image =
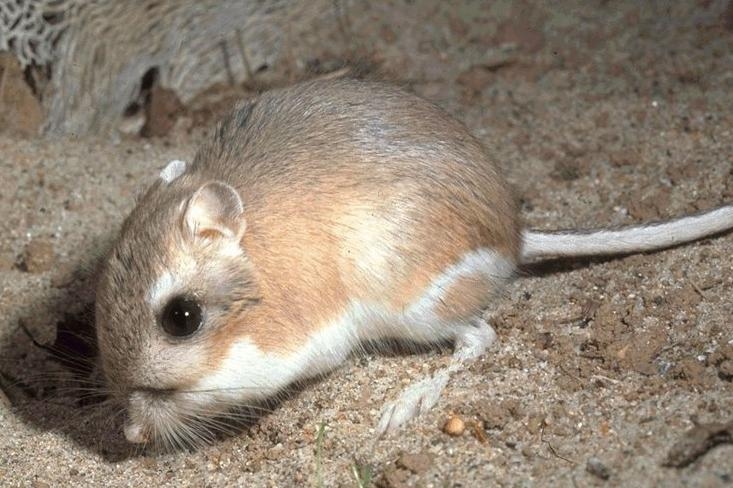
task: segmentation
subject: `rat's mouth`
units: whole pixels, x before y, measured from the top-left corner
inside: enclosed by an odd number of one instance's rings
[[[146,388],[133,391],[129,396],[127,402],[127,417],[123,429],[125,437],[128,442],[136,444],[146,444],[159,437],[164,429],[169,429],[172,420],[178,418],[177,412],[178,408],[174,398],[175,393],[171,390],[159,390]]]
[[[170,390],[159,390],[143,389],[134,391],[128,396],[127,407],[127,417],[123,429],[126,440],[134,444],[154,444],[165,449],[190,447],[197,444],[206,443],[210,433],[206,426],[211,424],[211,416],[222,412],[207,394]]]
[[[141,424],[135,423],[128,419],[125,423],[123,429],[126,440],[131,443],[136,444],[147,444],[150,440],[150,434],[148,430],[144,428]]]

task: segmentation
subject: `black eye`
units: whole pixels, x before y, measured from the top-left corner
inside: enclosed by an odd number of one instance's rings
[[[187,297],[179,296],[171,299],[165,307],[161,319],[161,324],[164,330],[172,336],[179,337],[189,336],[198,330],[202,324],[202,311],[200,305],[194,300]]]

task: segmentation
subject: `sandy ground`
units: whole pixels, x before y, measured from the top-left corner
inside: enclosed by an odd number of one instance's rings
[[[254,423],[196,452],[160,454],[130,448],[121,436],[118,417],[85,396],[84,384],[73,382],[69,370],[29,339],[26,329],[40,345],[71,344],[64,331],[88,322],[93,264],[139,193],[169,159],[190,159],[207,128],[191,116],[164,137],[26,139],[0,132],[0,169],[4,185],[0,199],[0,385],[8,398],[0,397],[0,481],[9,486],[359,486],[356,475],[384,487],[503,486],[729,486],[733,481],[733,384],[733,238],[730,234],[668,251],[620,259],[567,262],[527,269],[490,313],[500,338],[489,354],[453,378],[436,408],[395,434],[376,440],[373,429],[381,405],[414,379],[445,364],[450,354],[436,350],[417,355],[376,354],[355,358],[324,379],[293,392]],[[388,76],[454,112],[491,150],[515,187],[527,224],[538,228],[587,227],[669,217],[715,206],[733,197],[733,3],[712,1],[656,2],[563,1],[553,9],[540,2],[445,2],[427,1],[358,3],[349,14],[349,35]],[[294,50],[295,61],[338,58],[315,39]],[[450,415],[457,415],[469,425],[463,436],[447,436],[441,428]],[[708,449],[715,439],[725,441],[729,443]]]

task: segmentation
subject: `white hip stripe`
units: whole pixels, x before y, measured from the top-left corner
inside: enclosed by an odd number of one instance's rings
[[[445,292],[458,280],[467,277],[488,278],[499,287],[512,277],[515,267],[512,261],[487,248],[481,248],[467,254],[457,263],[449,267],[428,286],[424,294],[404,311],[394,311],[384,304],[376,303],[352,302],[340,316],[314,333],[302,347],[290,354],[286,354],[262,351],[247,337],[237,340],[230,349],[227,356],[215,373],[203,379],[196,388],[203,389],[232,389],[233,396],[243,399],[268,396],[296,380],[320,374],[339,366],[361,341],[389,338],[409,340],[428,343],[454,339],[463,335],[468,324],[447,323],[436,313]]]

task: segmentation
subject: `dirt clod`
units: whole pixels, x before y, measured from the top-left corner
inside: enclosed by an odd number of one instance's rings
[[[156,85],[151,88],[149,103],[146,108],[146,120],[141,133],[144,137],[161,137],[167,135],[174,126],[184,109],[183,105],[174,91]]]
[[[37,135],[43,121],[43,112],[40,102],[34,95],[31,89],[26,82],[19,63],[10,52],[0,52],[0,130],[12,134],[28,137]]]
[[[408,470],[416,474],[420,474],[428,470],[433,465],[433,456],[426,452],[412,454],[408,453],[403,454],[396,462],[397,466]]]
[[[51,269],[56,259],[55,255],[54,246],[50,240],[40,237],[36,237],[26,244],[19,266],[21,270],[34,274],[46,272]]]

